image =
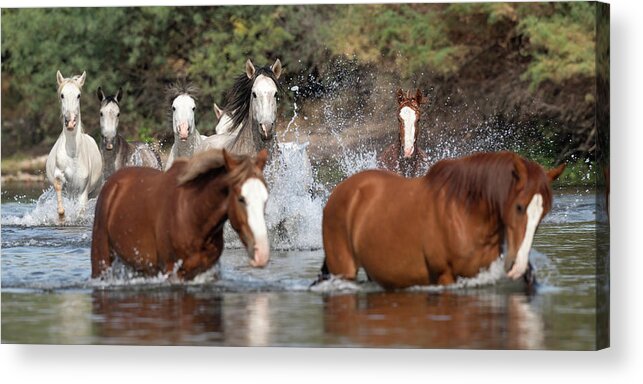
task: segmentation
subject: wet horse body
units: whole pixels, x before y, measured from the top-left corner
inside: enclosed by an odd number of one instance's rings
[[[414,177],[422,175],[426,168],[428,157],[424,151],[418,147],[417,142],[420,133],[419,124],[421,113],[420,105],[426,103],[426,99],[418,88],[415,95],[411,95],[410,91],[405,93],[399,88],[396,95],[398,106],[398,113],[399,131],[398,140],[384,149],[378,157],[379,166],[406,177]]]
[[[122,92],[121,88],[114,96],[105,96],[100,86],[97,91],[98,98],[101,103],[100,114],[100,121],[102,140],[100,146],[101,153],[103,158],[103,179],[105,180],[116,171],[124,167],[139,166],[150,167],[156,169],[162,169],[160,155],[143,142],[128,142],[118,131],[120,112],[119,104],[122,99]]]
[[[57,197],[57,210],[60,220],[64,219],[65,213],[62,196],[63,192],[78,200],[82,213],[91,194],[95,193],[100,188],[103,163],[98,146],[92,137],[84,132],[81,120],[80,105],[81,89],[85,81],[86,73],[70,78],[65,78],[57,71],[58,95],[61,102],[61,114],[63,125],[62,132],[49,153],[46,163],[46,174],[49,181],[54,187]]]
[[[323,237],[325,258],[321,279],[327,278],[330,274],[353,280],[361,266],[370,278],[386,288],[402,288],[416,285],[451,284],[459,277],[473,277],[499,257],[506,241],[505,266],[509,277],[515,279],[524,275],[528,267],[528,254],[536,227],[542,218],[550,210],[552,199],[549,183],[560,175],[564,165],[545,173],[541,166],[511,153],[475,154],[462,159],[442,160],[432,167],[425,176],[416,178],[403,178],[391,172],[376,170],[361,172],[340,183],[332,193],[324,210],[323,221]]]
[[[150,168],[132,167],[119,170],[107,181],[97,201],[91,250],[92,278],[98,278],[110,267],[116,255],[127,265],[146,275],[175,272],[180,278],[190,279],[212,267],[218,260],[223,250],[223,225],[228,219],[246,246],[253,266],[262,267],[268,262],[269,252],[263,211],[267,197],[262,171],[266,160],[266,153],[260,153],[255,162],[247,157],[236,157],[215,150],[200,153],[190,160],[185,159],[177,160],[172,168],[165,172]]]

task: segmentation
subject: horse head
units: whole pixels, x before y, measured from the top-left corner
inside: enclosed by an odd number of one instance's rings
[[[269,154],[265,149],[260,151],[254,160],[246,156],[238,157],[230,154],[224,150],[223,155],[226,169],[228,173],[229,186],[228,207],[228,217],[232,226],[245,246],[250,259],[250,264],[254,267],[264,267],[269,261],[269,250],[268,237],[264,214],[268,193],[263,175],[263,171]]]
[[[57,71],[58,96],[61,102],[61,113],[63,125],[67,130],[69,132],[73,132],[78,125],[80,118],[80,100],[81,90],[86,78],[86,72],[84,72],[79,76],[74,76],[70,78],[64,78],[60,71]]]
[[[101,86],[97,88],[97,97],[101,103],[100,112],[100,127],[104,148],[107,150],[112,150],[114,146],[114,140],[117,134],[117,130],[119,122],[120,112],[119,103],[122,99],[122,95],[123,93],[120,87],[115,96],[105,96]]]
[[[505,227],[506,250],[505,267],[508,276],[513,279],[517,279],[525,273],[528,265],[528,255],[536,229],[542,219],[552,207],[552,193],[550,184],[560,176],[565,168],[565,163],[546,172],[539,164],[524,159],[514,154],[512,175],[513,183],[503,210],[503,220]]]
[[[253,81],[251,91],[250,107],[254,122],[258,125],[260,135],[263,141],[267,141],[271,139],[273,135],[273,130],[275,125],[277,112],[277,102],[278,86],[277,81],[281,75],[282,67],[279,59],[276,60],[274,64],[269,67],[257,70],[249,58],[246,63],[246,76]]]
[[[415,95],[411,95],[410,90],[405,94],[402,89],[398,89],[396,96],[398,104],[398,115],[400,142],[402,143],[400,157],[409,158],[414,154],[419,132],[418,125],[421,113],[419,106],[427,101],[418,88]]]

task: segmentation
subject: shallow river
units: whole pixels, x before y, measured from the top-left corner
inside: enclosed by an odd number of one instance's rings
[[[558,349],[586,350],[595,348],[597,327],[596,294],[598,289],[608,289],[596,281],[596,197],[591,193],[575,191],[556,191],[553,209],[538,230],[530,259],[537,269],[538,289],[530,294],[522,284],[510,282],[502,277],[501,264],[496,264],[477,278],[458,282],[455,287],[443,290],[433,288],[386,292],[371,283],[353,284],[334,280],[314,290],[307,288],[317,275],[323,256],[322,249],[286,249],[273,251],[267,269],[250,269],[244,252],[239,248],[226,249],[218,267],[187,284],[163,277],[143,278],[133,276],[124,268],[115,267],[111,277],[104,281],[90,280],[91,217],[65,226],[55,226],[53,205],[37,206],[36,201],[43,191],[43,186],[3,186],[1,211],[2,221],[1,257],[2,343],[13,343],[280,346],[414,347],[429,348]]]

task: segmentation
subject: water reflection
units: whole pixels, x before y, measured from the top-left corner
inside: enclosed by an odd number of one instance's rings
[[[153,344],[174,345],[209,344],[221,342],[223,338],[222,300],[220,296],[186,292],[182,290],[125,292],[95,290],[92,294],[92,311],[96,328],[95,335],[101,343],[116,344]]]
[[[436,293],[382,292],[378,293],[351,295],[331,295],[324,298],[324,328],[327,333],[338,338],[338,342],[342,344],[378,347],[478,348],[507,349],[544,349],[544,325],[540,314],[534,311],[523,294],[456,293],[452,292]]]

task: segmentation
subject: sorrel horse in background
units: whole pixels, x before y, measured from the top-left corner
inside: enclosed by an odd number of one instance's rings
[[[203,137],[196,128],[195,112],[196,110],[196,94],[198,90],[194,85],[182,82],[178,82],[168,87],[166,94],[168,102],[171,106],[170,113],[174,142],[169,154],[165,167],[166,171],[170,168],[175,160],[180,157],[190,157],[200,150],[202,145]]]
[[[177,159],[172,167],[166,172],[144,167],[130,167],[119,170],[107,181],[97,201],[91,249],[92,278],[100,277],[112,264],[116,255],[127,265],[146,275],[175,272],[181,279],[190,279],[212,267],[218,260],[223,250],[223,227],[228,219],[247,249],[251,266],[264,267],[269,259],[269,248],[264,213],[265,205],[268,195],[263,175],[267,152],[262,150],[255,159],[245,156],[235,156],[219,150],[212,150],[197,154],[191,159]]]
[[[415,177],[423,174],[427,163],[427,154],[417,146],[417,140],[419,136],[419,121],[421,114],[421,105],[427,101],[418,88],[415,95],[411,95],[410,90],[405,94],[402,89],[398,89],[396,95],[398,106],[399,140],[389,146],[382,152],[378,158],[379,166],[407,177]]]
[[[504,266],[509,278],[516,279],[524,275],[528,268],[528,255],[537,225],[552,206],[552,191],[550,185],[564,170],[564,164],[547,172],[540,165],[509,152],[475,154],[464,158],[443,160],[435,164],[424,177],[408,179],[382,170],[365,171],[352,176],[338,185],[332,193],[323,212],[323,239],[325,258],[320,280],[327,279],[329,274],[353,280],[361,266],[370,278],[387,289],[432,284],[446,285],[455,282],[457,277],[473,277],[499,257],[503,251],[503,243],[507,243]]]
[[[205,139],[204,148],[223,147],[236,154],[255,155],[260,149],[268,149],[271,158],[277,147],[274,134],[277,112],[277,99],[278,93],[281,88],[278,80],[282,71],[281,63],[278,58],[274,64],[268,67],[255,67],[249,58],[246,63],[245,73],[239,76],[228,93],[226,104],[222,111],[229,115],[231,122],[227,130],[239,131],[233,136],[213,135]]]
[[[122,99],[122,89],[119,89],[115,96],[105,96],[101,87],[97,88],[97,97],[101,103],[100,112],[100,124],[102,140],[100,147],[101,153],[103,157],[103,179],[105,180],[112,174],[119,169],[130,166],[143,166],[158,169],[162,169],[160,156],[146,144],[141,142],[129,142],[118,133],[118,127],[120,115],[120,109],[119,104]]]
[[[64,78],[60,71],[57,71],[58,97],[61,103],[62,132],[49,153],[46,164],[46,174],[49,181],[54,187],[57,198],[57,211],[60,219],[64,220],[65,212],[62,197],[63,190],[72,197],[78,199],[81,213],[84,211],[89,195],[98,189],[101,181],[102,165],[101,155],[98,146],[92,137],[84,133],[81,120],[80,105],[81,90],[86,78],[86,71],[82,75],[69,78]]]

